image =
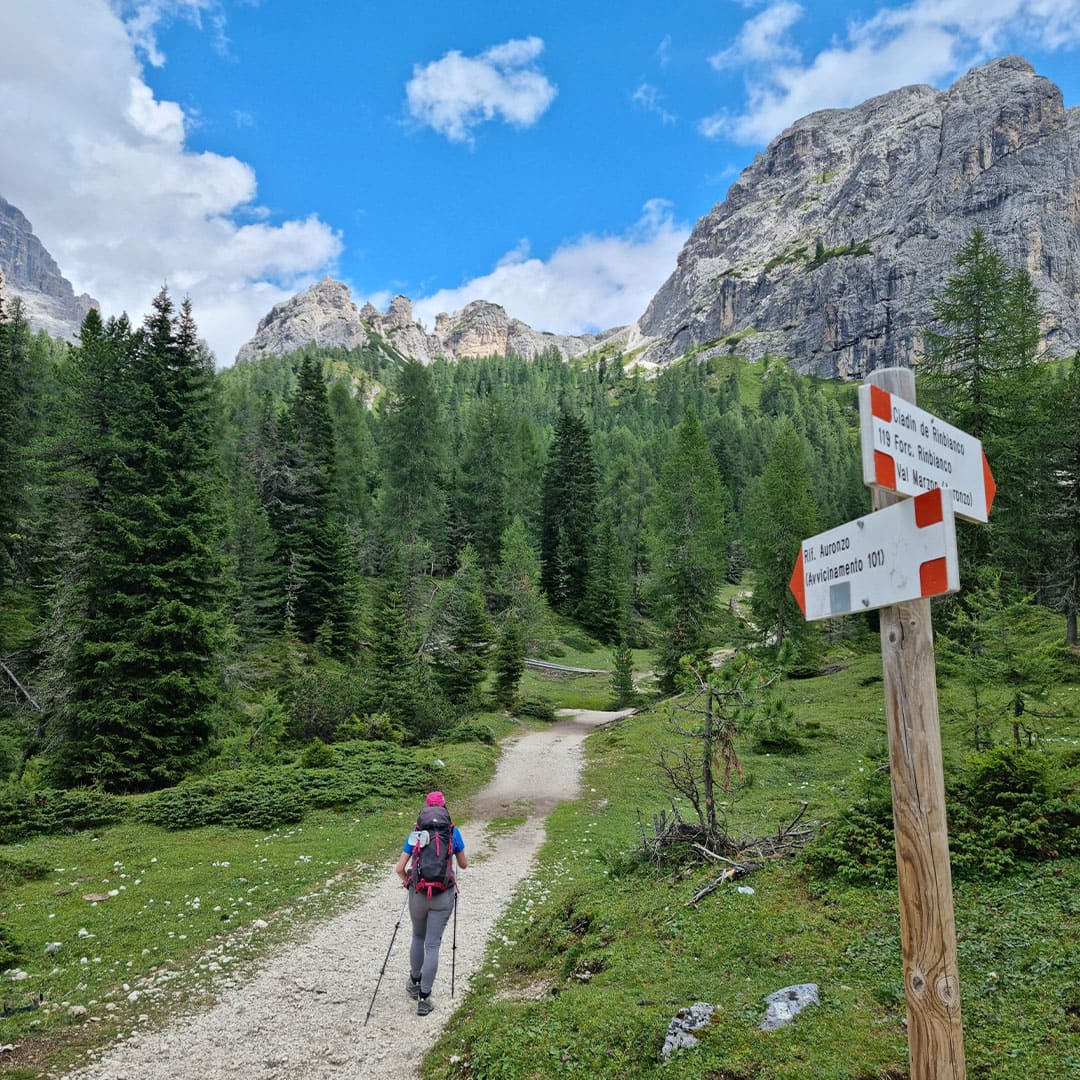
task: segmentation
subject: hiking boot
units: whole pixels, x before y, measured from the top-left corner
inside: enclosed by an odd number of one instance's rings
[[[417,1015],[423,1016],[430,1014],[433,1010],[433,1004],[428,995],[422,995],[418,997],[417,1008]]]
[[[417,1000],[420,994],[420,979],[414,980],[411,977],[406,987],[406,991],[410,998]]]

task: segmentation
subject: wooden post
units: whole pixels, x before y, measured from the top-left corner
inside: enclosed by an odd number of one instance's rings
[[[889,742],[905,993],[907,1006],[911,1080],[964,1080],[966,1074],[960,1001],[955,925],[948,844],[935,663],[929,600],[924,599],[880,609],[880,629]],[[904,400],[915,403],[914,373],[905,367],[872,371],[867,381]],[[881,509],[899,500],[895,494],[874,490],[873,509]]]

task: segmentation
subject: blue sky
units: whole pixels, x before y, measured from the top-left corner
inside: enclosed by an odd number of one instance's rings
[[[946,87],[968,67],[1016,51],[1062,88],[1067,106],[1080,105],[1080,0],[918,0],[905,4],[716,0],[545,3],[313,0],[5,0],[0,57],[0,194],[21,208],[75,287],[101,299],[105,312],[142,316],[160,284],[192,297],[200,329],[225,365],[272,305],[328,273],[349,283],[356,300],[384,307],[396,292],[409,296],[424,323],[477,297],[492,300],[538,329],[576,333],[632,322],[665,280],[694,221],[723,199],[730,182],[785,125],[817,108],[849,106],[909,82]]]

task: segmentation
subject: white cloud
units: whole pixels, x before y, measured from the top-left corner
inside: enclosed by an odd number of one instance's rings
[[[220,52],[227,52],[228,43],[225,33],[225,18],[221,0],[109,0],[112,10],[123,19],[129,37],[134,45],[154,68],[163,66],[167,59],[158,46],[157,31],[160,24],[183,18],[202,29],[205,15],[214,33],[215,48]]]
[[[798,51],[784,39],[787,32],[803,15],[802,6],[789,0],[782,1],[771,5],[745,23],[733,45],[709,57],[709,64],[718,70],[751,62],[773,62],[779,60],[797,59]]]
[[[176,294],[191,294],[198,326],[221,363],[229,363],[271,305],[310,283],[333,264],[341,249],[341,238],[316,216],[271,225],[256,202],[257,180],[250,166],[232,157],[187,149],[184,132],[191,122],[177,103],[157,100],[144,78],[139,53],[152,62],[163,62],[154,31],[161,17],[219,17],[217,0],[157,0],[115,6],[104,0],[7,0],[0,43],[0,145],[13,149],[0,156],[0,193],[28,216],[37,234],[77,289],[98,297],[107,316],[125,311],[138,322],[163,282]]]
[[[677,116],[666,109],[662,103],[662,98],[657,88],[651,84],[646,82],[639,85],[632,95],[632,100],[644,109],[658,116],[665,125],[674,124],[678,122]]]
[[[1080,44],[1080,0],[920,0],[901,6],[880,8],[871,18],[851,22],[843,36],[805,62],[783,36],[793,23],[799,5],[784,1],[768,8],[746,23],[735,44],[710,58],[714,68],[744,66],[747,70],[747,102],[739,114],[723,110],[701,120],[699,130],[707,137],[729,137],[747,144],[767,142],[800,116],[824,108],[848,107],[898,86],[919,83],[937,85],[1002,52],[1035,47],[1051,50],[1070,48]]]
[[[416,120],[455,142],[471,142],[474,128],[482,123],[500,118],[514,126],[524,128],[536,123],[554,100],[558,90],[536,66],[535,62],[544,48],[543,40],[532,36],[526,39],[514,39],[492,47],[476,57],[467,57],[455,49],[423,67],[416,65],[406,90],[409,114]]]
[[[661,68],[666,68],[669,64],[671,60],[671,56],[672,38],[670,34],[666,34],[656,49],[656,58],[658,63]]]
[[[624,234],[604,236],[585,235],[558,248],[546,261],[529,255],[528,244],[524,241],[502,258],[491,273],[472,280],[455,289],[445,289],[413,303],[416,316],[431,326],[437,313],[458,311],[471,301],[482,298],[502,305],[511,317],[520,319],[536,329],[570,333],[595,332],[636,321],[675,266],[677,256],[689,234],[689,227],[672,219],[670,205],[662,200],[652,200],[644,206],[640,220]]]

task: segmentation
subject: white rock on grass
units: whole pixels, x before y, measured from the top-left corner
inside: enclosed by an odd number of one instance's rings
[[[792,1020],[806,1005],[819,1005],[818,985],[811,983],[806,983],[789,986],[768,995],[764,999],[767,1005],[766,1015],[759,1027],[761,1031],[772,1031],[784,1026]]]

